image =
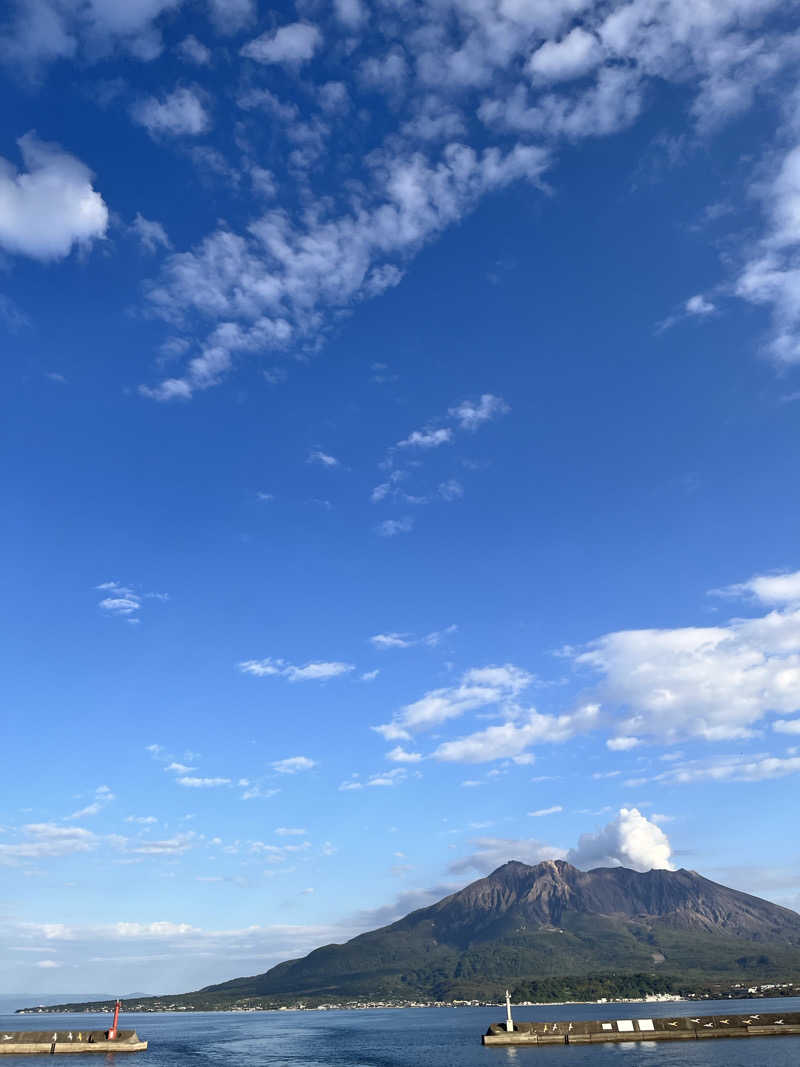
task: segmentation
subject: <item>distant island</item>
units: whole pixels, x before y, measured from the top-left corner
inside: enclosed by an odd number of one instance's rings
[[[508,986],[516,1003],[715,996],[794,995],[800,992],[800,914],[714,882],[690,870],[637,872],[622,867],[582,871],[559,859],[530,866],[514,860],[435,904],[413,912],[391,925],[360,935],[341,945],[326,945],[299,959],[286,961],[259,975],[238,978],[186,994],[126,999],[125,1011],[196,1011],[498,1003]],[[110,1000],[21,1008],[21,1012],[109,1010]]]

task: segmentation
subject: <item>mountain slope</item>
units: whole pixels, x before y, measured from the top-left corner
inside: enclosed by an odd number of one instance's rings
[[[763,900],[719,885],[691,871],[652,871],[642,874],[621,867],[582,872],[563,861],[548,861],[532,867],[512,861],[463,889],[384,928],[360,935],[343,945],[323,946],[302,959],[284,962],[265,973],[205,988],[204,995],[278,997],[287,995],[334,996],[468,996],[522,980],[603,971],[659,971],[696,978],[800,975],[800,915]]]
[[[637,872],[623,868],[603,868],[584,872],[563,861],[548,861],[532,866],[512,861],[450,896],[378,930],[364,933],[342,945],[325,945],[301,959],[285,961],[262,974],[238,978],[188,994],[126,1001],[127,1010],[173,1007],[203,1010],[244,1004],[270,1006],[351,1000],[440,1000],[499,997],[508,985],[517,999],[613,996],[744,981],[800,981],[800,914],[718,884],[690,870]]]

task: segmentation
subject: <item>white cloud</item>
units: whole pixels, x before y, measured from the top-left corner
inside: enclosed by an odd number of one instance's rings
[[[307,460],[308,463],[317,463],[328,468],[333,468],[340,465],[339,460],[334,457],[319,450],[315,450],[310,453]]]
[[[99,837],[85,828],[60,826],[50,823],[36,823],[24,826],[23,830],[26,840],[13,843],[0,843],[0,862],[15,864],[18,860],[58,857],[91,851],[98,846]]]
[[[412,531],[414,527],[414,520],[409,515],[398,519],[388,519],[383,521],[376,526],[376,531],[381,537],[391,538],[404,533],[408,533]]]
[[[531,708],[520,717],[520,721],[510,721],[484,729],[455,740],[441,743],[434,751],[433,758],[447,762],[481,763],[506,758],[519,758],[534,744],[563,742],[590,726],[596,716],[597,708],[589,707],[575,713],[557,716],[540,714]]]
[[[528,817],[542,817],[563,812],[563,806],[559,805],[555,805],[550,807],[528,812]]]
[[[398,442],[396,448],[415,448],[428,449],[435,448],[452,441],[452,430],[448,428],[440,428],[412,432],[407,438]]]
[[[405,95],[408,88],[409,78],[408,65],[403,47],[396,45],[387,52],[381,56],[375,55],[370,56],[361,63],[359,69],[360,80],[365,87],[380,90],[396,100]]]
[[[449,414],[457,420],[461,429],[473,431],[477,429],[486,422],[508,413],[512,409],[502,398],[487,393],[482,395],[477,403],[466,401],[450,409]]]
[[[141,214],[137,213],[131,225],[131,229],[138,239],[143,249],[150,253],[154,253],[160,248],[169,249],[172,245],[163,226],[159,221],[145,219]]]
[[[211,120],[198,90],[180,87],[160,100],[154,97],[149,97],[136,102],[131,109],[131,116],[136,123],[145,127],[151,135],[196,136],[206,132],[210,128]]]
[[[465,672],[458,685],[429,691],[420,700],[405,706],[388,724],[372,727],[388,740],[406,740],[413,732],[430,728],[471,711],[509,701],[533,682],[533,676],[511,664],[499,667],[476,668]]]
[[[457,632],[459,626],[452,624],[440,630],[432,632],[422,637],[417,638],[413,634],[393,632],[376,634],[369,638],[370,643],[379,650],[398,649],[403,649],[421,645],[433,648],[438,646],[443,638]]]
[[[19,254],[44,261],[62,259],[76,247],[89,247],[94,240],[105,237],[110,213],[102,197],[93,187],[91,170],[57,145],[40,141],[32,131],[17,140],[25,169],[19,173],[10,162],[0,157],[0,247],[13,254]]]
[[[177,834],[170,838],[159,840],[142,840],[138,842],[133,842],[126,846],[125,850],[137,855],[150,856],[166,856],[181,855],[190,850],[197,843],[197,835],[193,832]]]
[[[575,656],[575,662],[599,672],[603,678],[594,695],[608,708],[625,709],[615,724],[620,737],[643,736],[672,742],[687,737],[721,740],[750,737],[754,727],[768,712],[791,713],[800,709],[800,607],[791,607],[752,619],[734,619],[725,626],[623,631],[606,635]]]
[[[114,614],[128,616],[139,610],[140,602],[138,598],[123,596],[125,597],[110,597],[104,598],[100,601],[99,606],[110,614]]]
[[[705,781],[712,782],[757,782],[776,779],[800,773],[800,756],[776,757],[757,753],[752,755],[723,756],[706,761],[688,761],[674,765],[670,769],[646,780],[653,782],[671,784],[688,784]]]
[[[250,24],[255,18],[257,14],[256,0],[209,0],[209,14],[216,29],[223,34],[232,34]]]
[[[365,784],[370,787],[393,787],[405,781],[408,773],[404,767],[399,767],[389,771],[380,772],[369,777]]]
[[[277,827],[274,831],[275,834],[279,836],[307,836],[308,832],[307,829],[290,827]]]
[[[334,9],[337,19],[350,30],[356,30],[361,27],[368,17],[368,12],[362,0],[334,0]]]
[[[405,648],[412,647],[416,642],[410,635],[392,632],[393,633],[377,634],[369,638],[370,642],[377,648],[383,650],[393,648]]]
[[[286,678],[291,682],[312,680],[323,681],[352,672],[356,668],[353,664],[342,662],[310,662],[302,667],[288,663],[284,660],[268,657],[261,660],[251,660],[240,663],[239,667],[242,672],[258,677],[271,676],[281,676]]]
[[[49,959],[44,959],[36,962],[35,966],[44,969],[56,969],[62,967],[64,964],[60,961]]]
[[[164,768],[164,772],[174,772],[180,774],[187,774],[192,772],[195,768],[179,762],[174,761]]]
[[[16,18],[10,16],[0,48],[0,59],[10,63],[36,67],[53,60],[81,55],[81,59],[91,62],[105,57],[118,46],[129,52],[135,59],[146,62],[156,58],[162,50],[161,36],[156,23],[163,12],[178,7],[181,0],[129,0],[125,3],[109,3],[102,0],[33,0],[17,5]]]
[[[101,599],[98,606],[107,614],[125,618],[130,622],[138,621],[138,614],[145,599],[165,601],[169,599],[168,594],[160,593],[141,593],[116,581],[112,580],[101,583],[95,588],[99,591],[111,594]],[[159,746],[151,746],[152,752]]]
[[[412,149],[398,156],[385,149],[369,155],[370,180],[361,186],[363,192],[347,196],[347,206],[334,211],[327,202],[295,219],[284,210],[271,210],[250,225],[244,237],[223,226],[203,240],[195,250],[168,257],[160,277],[147,290],[152,312],[177,325],[196,312],[223,322],[210,332],[180,377],[166,379],[154,387],[140,387],[143,394],[158,400],[187,399],[197,390],[216,386],[231,369],[234,354],[282,349],[309,338],[319,340],[340,310],[359,300],[373,297],[399,282],[403,274],[395,260],[407,260],[438,233],[470,211],[483,194],[522,179],[537,181],[549,163],[545,150],[520,144],[504,154],[494,147],[478,153],[464,144],[452,143],[433,162]]]
[[[191,973],[203,975],[198,984],[214,981],[227,966],[239,971],[258,965],[271,966],[289,958],[301,957],[320,945],[344,941],[369,927],[359,917],[336,924],[299,925],[295,923],[253,924],[240,928],[201,928],[187,921],[158,919],[77,925],[4,921],[0,930],[3,943],[34,947],[45,945],[48,957],[70,969],[89,963],[114,970],[122,968],[129,973],[142,963],[163,977],[170,988],[181,988],[193,980],[185,978],[187,960]]]
[[[407,763],[415,763],[421,761],[423,757],[420,753],[407,751],[398,745],[393,749],[386,753],[386,757],[390,762]]]
[[[190,34],[181,41],[177,47],[177,51],[181,58],[188,62],[201,66],[208,65],[211,59],[211,53],[209,49],[193,35]]]
[[[747,581],[711,591],[712,595],[728,597],[740,597],[750,595],[762,603],[769,605],[781,605],[800,604],[800,571],[768,575],[754,576]]]
[[[374,504],[383,500],[388,496],[396,496],[399,494],[398,483],[405,479],[408,475],[406,471],[400,470],[394,470],[389,474],[388,478],[385,482],[378,485],[372,490],[370,498]]]
[[[475,841],[476,850],[471,854],[450,864],[449,871],[458,874],[474,869],[484,876],[510,860],[515,860],[532,865],[548,860],[565,858],[566,853],[564,849],[531,839],[519,839],[492,837],[482,837]]]
[[[647,871],[653,869],[674,869],[671,859],[671,845],[663,830],[644,816],[635,808],[621,808],[617,817],[595,834],[587,833],[580,836],[577,847],[569,851],[566,858],[571,863],[582,868],[623,866],[640,871]]]
[[[125,821],[129,823],[134,823],[144,825],[155,825],[159,820],[153,816],[136,816],[130,815],[126,817]]]
[[[374,669],[374,670],[362,673],[360,676],[360,680],[366,682],[370,682],[375,680],[380,673],[380,669]]]
[[[629,736],[621,736],[606,740],[606,747],[612,751],[627,751],[640,745],[641,741],[637,738]]]
[[[290,666],[287,676],[291,682],[302,680],[325,680],[352,672],[355,668],[353,664],[338,662],[313,662],[301,667]]]
[[[88,805],[74,812],[66,818],[70,820],[98,814],[103,810],[106,805],[115,799],[114,795],[108,786],[102,785],[95,790],[95,799]]]
[[[231,779],[223,777],[205,777],[183,776],[176,779],[179,785],[191,788],[213,788],[230,785],[232,784]]]
[[[246,787],[241,798],[242,800],[261,799],[267,799],[279,793],[281,789],[273,788],[265,789],[257,785],[253,785]]]
[[[784,733],[795,734],[800,734],[800,718],[789,720],[780,719],[773,722],[772,727],[775,731]]]
[[[686,313],[690,315],[701,316],[710,314],[716,310],[715,305],[701,294],[698,294],[693,296],[686,301],[685,308]]]
[[[794,364],[800,361],[800,271],[797,266],[797,253],[800,243],[800,145],[792,148],[782,159],[780,169],[770,185],[764,189],[763,195],[769,220],[766,233],[737,279],[736,293],[745,300],[771,308],[773,320],[769,351],[778,364]]]
[[[322,34],[316,25],[304,22],[297,22],[281,27],[275,31],[265,33],[247,44],[241,50],[241,55],[262,63],[272,63],[294,65],[310,60],[322,43]]]
[[[275,761],[271,764],[272,768],[279,773],[284,774],[292,774],[311,769],[316,765],[316,761],[304,756],[296,756]]]
[[[526,67],[535,80],[542,82],[559,82],[583,76],[595,68],[602,59],[602,52],[598,39],[591,33],[578,26],[560,41],[546,41],[530,58]]]
[[[464,492],[462,484],[454,479],[440,483],[438,487],[438,494],[446,501],[451,502],[463,497]]]

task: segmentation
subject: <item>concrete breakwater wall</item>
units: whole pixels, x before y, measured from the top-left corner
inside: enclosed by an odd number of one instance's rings
[[[732,1037],[800,1035],[800,1012],[788,1013],[761,1013],[682,1017],[610,1018],[603,1020],[582,1020],[546,1022],[513,1022],[513,1030],[507,1031],[505,1022],[492,1024],[482,1040],[484,1045],[526,1045],[581,1044],[645,1040],[689,1040]]]
[[[105,1030],[75,1030],[19,1031],[0,1030],[0,1054],[51,1054],[97,1052],[130,1052],[147,1050],[147,1041],[141,1041],[134,1030],[118,1030],[116,1039],[109,1040]]]

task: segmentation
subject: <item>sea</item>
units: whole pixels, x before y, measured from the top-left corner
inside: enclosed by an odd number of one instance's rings
[[[590,1046],[556,1046],[540,1048],[482,1047],[480,1039],[490,1023],[503,1020],[504,1007],[460,1007],[232,1013],[159,1013],[122,1016],[119,1026],[134,1029],[149,1042],[149,1050],[139,1053],[70,1054],[70,1067],[223,1067],[484,1067],[674,1067],[709,1065],[716,1067],[800,1067],[800,1037],[773,1037],[679,1042],[636,1042]],[[800,997],[758,1001],[721,1001],[654,1003],[552,1005],[514,1008],[518,1020],[612,1019],[759,1011],[800,1011]],[[107,1028],[109,1016],[61,1015],[18,1016],[5,1014],[0,1015],[0,1030]],[[39,1057],[4,1055],[0,1060],[2,1067],[32,1067]]]

